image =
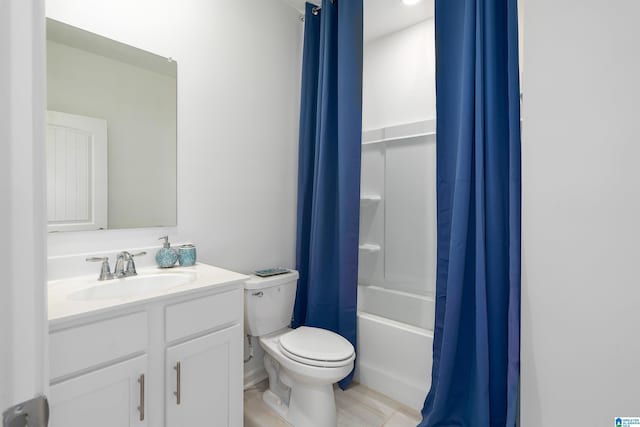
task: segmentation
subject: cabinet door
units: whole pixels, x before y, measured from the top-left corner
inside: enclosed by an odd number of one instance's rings
[[[127,427],[131,426],[142,427],[147,425],[145,412],[145,379],[147,371],[147,356],[141,356],[134,359],[101,369],[52,385],[50,389],[51,427]]]
[[[243,402],[242,389],[243,376],[242,347],[242,325],[237,325],[230,328],[168,348],[166,360],[166,403],[167,427],[201,426],[205,427],[241,427]]]

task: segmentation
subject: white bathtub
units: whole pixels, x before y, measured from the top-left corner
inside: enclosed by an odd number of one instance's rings
[[[358,356],[356,362],[356,380],[361,383],[390,397],[416,410],[420,410],[430,386],[431,378],[433,335],[433,324],[435,305],[433,298],[419,296],[368,286],[359,286],[358,338]],[[402,319],[402,322],[390,319]]]

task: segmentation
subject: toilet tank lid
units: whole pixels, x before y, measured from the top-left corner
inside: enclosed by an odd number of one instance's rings
[[[266,277],[260,277],[253,275],[245,282],[245,289],[250,290],[264,289],[288,283],[297,281],[299,277],[299,273],[294,270],[290,270],[290,272],[274,276]]]

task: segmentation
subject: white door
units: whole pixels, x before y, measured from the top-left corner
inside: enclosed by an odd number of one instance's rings
[[[243,403],[242,386],[242,325],[237,325],[230,328],[168,348],[166,356],[166,401],[167,427],[199,426],[204,427],[241,427],[243,422],[242,413]]]
[[[0,412],[3,424],[14,418],[25,417],[14,406],[47,393],[46,359],[46,334],[47,330],[46,299],[46,222],[45,187],[45,102],[46,98],[45,73],[45,20],[43,0],[2,0],[0,4],[0,103],[0,227],[0,360]],[[46,424],[30,413],[29,426]],[[27,412],[36,411],[41,406],[28,404],[22,408]]]
[[[147,356],[141,356],[134,359],[88,373],[59,383],[51,386],[49,396],[51,414],[50,427],[142,427],[147,425],[146,403]]]
[[[107,122],[102,119],[53,111],[48,111],[47,116],[46,158],[47,180],[47,214],[49,231],[78,231],[107,229],[108,171]]]

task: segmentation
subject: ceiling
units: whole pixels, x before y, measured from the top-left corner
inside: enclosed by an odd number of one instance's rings
[[[434,0],[423,0],[419,3],[413,6],[407,6],[400,0],[364,0],[364,37],[366,42],[382,36],[405,28],[430,18],[434,16]],[[305,0],[283,0],[290,5],[300,11],[304,11],[305,5]],[[322,2],[318,0],[313,0],[310,2],[318,4]]]
[[[321,4],[321,0],[282,0],[283,2],[288,4],[303,13],[305,9],[305,5],[307,2],[319,5]]]

